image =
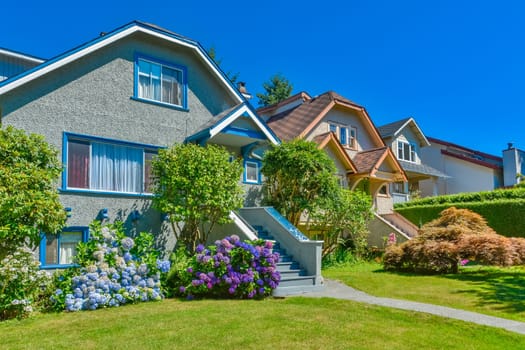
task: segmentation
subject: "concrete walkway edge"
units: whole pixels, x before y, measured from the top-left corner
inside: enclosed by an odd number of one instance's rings
[[[337,281],[326,279],[324,280],[325,287],[323,291],[305,293],[299,295],[305,297],[328,297],[355,301],[370,304],[412,311],[422,312],[444,317],[465,321],[487,326],[505,329],[516,333],[525,334],[525,323],[487,315],[436,305],[382,297],[376,297],[355,289]]]

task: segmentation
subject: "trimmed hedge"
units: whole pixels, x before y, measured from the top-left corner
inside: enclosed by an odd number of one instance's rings
[[[502,189],[491,191],[464,193],[421,198],[408,202],[395,204],[395,210],[402,208],[415,207],[426,205],[454,204],[461,203],[465,203],[489,201],[519,199],[525,200],[525,188],[513,188],[509,189]]]
[[[501,199],[497,200],[478,202],[466,202],[446,203],[430,205],[423,205],[408,207],[396,207],[395,211],[402,215],[419,227],[439,217],[439,213],[445,209],[453,206],[457,208],[472,210],[485,218],[490,226],[499,234],[509,237],[525,237],[525,199]],[[507,192],[505,191],[492,191],[495,192]]]

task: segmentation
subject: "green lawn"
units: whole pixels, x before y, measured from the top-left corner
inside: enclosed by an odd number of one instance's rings
[[[262,301],[241,301],[215,300],[193,301],[168,300],[87,312],[38,315],[22,321],[12,320],[0,323],[0,349],[7,349],[462,349],[517,349],[525,343],[525,336],[496,329],[429,315],[379,307],[342,300],[295,297],[284,299],[270,299]]]
[[[361,263],[342,267],[334,267],[323,270],[323,277],[339,280],[355,288],[376,296],[387,297],[430,303],[462,309],[525,322],[525,267],[503,268],[481,267],[470,267],[462,268],[459,274],[424,276],[406,273],[385,272],[380,264],[374,263]]]

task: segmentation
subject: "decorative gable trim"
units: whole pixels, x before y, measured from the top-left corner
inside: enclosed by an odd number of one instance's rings
[[[231,83],[198,42],[183,37],[179,35],[138,21],[135,21],[128,24],[76,48],[43,63],[27,71],[0,83],[0,95],[6,93],[31,81],[56,70],[89,54],[96,51],[133,34],[139,32],[143,33],[192,49],[197,55],[210,69],[219,79],[238,103],[244,102],[246,100],[242,95]]]
[[[245,115],[256,124],[264,135],[272,144],[276,145],[280,144],[280,140],[253,111],[245,102],[236,107],[227,114],[225,116],[209,127],[197,133],[186,138],[185,142],[195,142],[203,143],[224,131],[237,119],[242,116]]]

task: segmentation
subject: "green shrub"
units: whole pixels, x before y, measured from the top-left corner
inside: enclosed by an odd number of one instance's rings
[[[525,216],[522,214],[525,213],[525,199],[501,199],[497,200],[480,202],[466,202],[450,204],[429,204],[418,206],[397,208],[396,211],[405,217],[417,226],[421,226],[437,218],[440,212],[452,206],[457,208],[468,209],[484,217],[487,221],[489,226],[499,234],[509,237],[525,237]]]
[[[525,199],[525,188],[514,188],[510,189],[502,189],[491,191],[474,192],[454,194],[450,195],[435,196],[418,199],[407,202],[394,204],[396,209],[430,205],[451,204],[476,202],[501,200],[516,199]]]
[[[46,286],[50,281],[49,276],[44,271],[39,269],[40,263],[34,259],[33,252],[29,249],[24,247],[20,247],[0,261],[0,320],[15,318],[21,318],[27,316],[34,310],[35,302],[39,300]]]

